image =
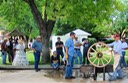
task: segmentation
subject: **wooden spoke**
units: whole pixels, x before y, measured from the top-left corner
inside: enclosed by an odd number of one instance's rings
[[[102,43],[95,43],[91,46],[90,47],[87,54],[88,59],[91,64],[96,67],[101,67],[99,68],[106,66],[108,63],[109,65],[109,63],[112,59],[112,54],[109,50],[109,48],[106,44]],[[101,53],[101,58],[100,56]]]
[[[111,56],[109,55],[105,55],[103,56],[109,58]]]
[[[102,57],[107,63],[109,62],[106,58]]]
[[[97,54],[95,52],[91,52],[88,54],[92,55]]]
[[[93,57],[88,57],[91,59],[96,58],[96,56],[91,56]]]
[[[106,51],[104,50],[108,48],[109,47],[105,46],[102,51]]]
[[[93,48],[91,48],[93,51],[97,53],[97,51]]]
[[[96,57],[92,63],[94,64],[96,62],[97,58]]]
[[[101,62],[104,66],[105,65],[102,59],[101,58]]]
[[[98,59],[98,64],[97,64],[99,67],[100,63],[100,59]]]
[[[100,53],[102,50],[102,44],[100,47]]]
[[[102,42],[100,46],[100,50],[102,53],[102,48],[103,44]]]

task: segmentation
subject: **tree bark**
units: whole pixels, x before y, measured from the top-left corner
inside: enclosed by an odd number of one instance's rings
[[[37,7],[34,1],[35,0],[27,0],[24,2],[28,3],[31,9],[31,11],[36,22],[38,26],[39,32],[42,39],[43,47],[42,52],[43,50],[43,59],[42,57],[43,63],[47,63],[50,61],[50,57],[49,42],[50,38],[55,22],[56,21],[48,20],[47,19],[46,10],[45,12],[45,16],[43,20],[42,17],[42,16]]]

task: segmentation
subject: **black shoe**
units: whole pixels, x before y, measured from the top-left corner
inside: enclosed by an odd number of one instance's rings
[[[39,69],[34,70],[37,72],[41,70]]]
[[[65,77],[65,79],[72,79],[69,77]]]
[[[35,72],[38,72],[38,70],[35,70]]]
[[[41,69],[38,69],[38,71],[41,71]]]
[[[71,79],[75,79],[75,77],[73,76],[71,76]]]
[[[123,79],[123,77],[117,76],[117,79]]]

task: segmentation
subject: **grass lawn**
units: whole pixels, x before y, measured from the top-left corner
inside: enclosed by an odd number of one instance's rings
[[[34,63],[34,56],[32,51],[27,51],[26,55],[30,65],[33,65]],[[127,49],[126,54],[127,58],[126,59],[126,63],[128,60],[128,51]],[[2,59],[0,55],[0,66],[2,63]],[[7,58],[6,62],[7,60],[7,65],[11,65],[8,61],[8,56]],[[112,61],[111,60],[110,64],[113,64],[113,58]],[[40,64],[42,64],[41,61],[40,59]]]
[[[27,60],[28,60],[30,65],[33,65],[34,63],[34,56],[32,51],[27,51],[26,56],[27,56]],[[7,65],[11,65],[10,64],[8,60],[8,56],[6,59]],[[2,58],[0,56],[0,66],[2,63]],[[40,63],[41,65],[41,61],[40,59]]]

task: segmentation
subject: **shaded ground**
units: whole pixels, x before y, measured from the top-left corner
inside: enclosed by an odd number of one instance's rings
[[[76,78],[71,80],[65,80],[64,77],[64,71],[62,70],[58,71],[50,70],[41,70],[40,72],[36,72],[33,70],[0,70],[0,83],[128,83],[128,79],[127,76],[123,77],[125,78],[123,80],[119,80],[111,82],[108,81],[109,76],[110,75],[106,74],[106,81],[102,81],[103,74],[102,76],[102,74],[98,74],[98,76],[97,81],[94,81],[92,77],[88,78],[83,78],[83,74],[78,71],[80,70],[74,70],[73,75],[77,77]],[[128,70],[123,71],[125,72],[125,75],[127,75],[128,75]]]

